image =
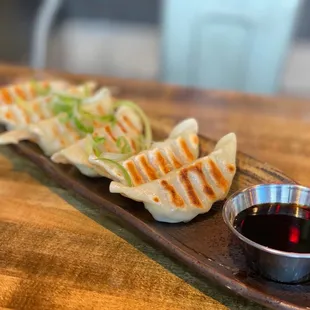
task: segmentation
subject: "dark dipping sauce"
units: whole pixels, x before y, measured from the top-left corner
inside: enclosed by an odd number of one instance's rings
[[[270,204],[264,204],[256,205],[244,210],[237,215],[234,222],[234,227],[245,237],[257,243],[274,249],[288,252],[305,253],[310,253],[310,208],[301,205],[291,204],[274,203]]]

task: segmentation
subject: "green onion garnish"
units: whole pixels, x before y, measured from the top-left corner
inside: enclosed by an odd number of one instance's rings
[[[92,149],[94,154],[98,157],[101,155],[101,152],[99,148],[99,144],[103,144],[105,142],[106,138],[104,137],[92,137]]]
[[[116,141],[116,145],[119,149],[122,154],[127,154],[132,152],[131,147],[128,141],[124,136],[119,136],[121,137],[118,137]]]
[[[88,118],[92,120],[97,120],[101,122],[115,123],[116,122],[116,118],[114,114],[109,114],[102,116],[93,114],[87,111],[81,110],[80,109],[80,113],[83,117]]]
[[[146,115],[142,109],[136,104],[135,103],[130,101],[124,100],[125,101],[120,101],[115,103],[115,107],[127,106],[128,107],[132,108],[141,118],[144,125],[144,135],[145,139],[144,140],[144,144],[143,148],[145,149],[149,149],[152,142],[152,131],[150,123]]]
[[[132,183],[131,178],[127,171],[126,170],[121,164],[116,161],[106,158],[100,157],[99,157],[97,159],[102,161],[106,161],[107,162],[115,165],[120,170],[124,177],[128,185],[128,186],[132,186]]]
[[[93,133],[94,129],[92,126],[88,126],[82,123],[79,118],[75,117],[73,117],[73,121],[76,127],[82,132],[87,134],[88,133]]]
[[[52,109],[54,114],[57,115],[61,113],[65,113],[69,115],[69,116],[73,116],[73,106],[71,106],[57,101],[53,103],[53,105]]]
[[[70,117],[69,118],[68,114],[64,113],[60,113],[58,116],[59,121],[64,124],[65,123],[69,121]]]
[[[54,114],[65,113],[72,117],[74,114],[75,109],[81,105],[82,101],[79,97],[71,96],[66,94],[54,93],[54,97],[52,109]]]
[[[96,144],[103,143],[105,142],[106,138],[104,137],[99,137],[97,136],[92,138],[93,140]]]

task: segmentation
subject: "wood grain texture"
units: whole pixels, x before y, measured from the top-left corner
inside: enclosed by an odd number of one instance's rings
[[[76,200],[73,195],[59,188],[30,163],[20,158],[6,148],[1,148],[0,171],[0,190],[2,201],[0,212],[0,278],[0,306],[16,308],[59,308],[150,309],[221,309],[226,305],[231,308],[253,309],[255,306],[241,299],[237,299],[215,289],[206,282],[190,274],[188,270],[175,263],[136,237],[96,211],[84,201]],[[308,166],[305,160],[297,160],[307,156],[307,152],[293,152],[292,143],[297,144],[297,149],[307,151],[306,139],[308,126],[307,119],[307,102],[255,97],[238,94],[226,94],[188,90],[146,82],[128,81],[113,79],[98,79],[104,84],[117,86],[120,90],[118,96],[136,100],[155,119],[162,117],[175,121],[188,116],[196,116],[200,123],[200,132],[215,139],[229,131],[235,131],[238,136],[240,149],[249,148],[249,153],[262,160],[267,160],[293,177],[307,185],[306,180]],[[0,77],[3,82],[29,73],[28,69],[1,66]],[[224,306],[208,296],[209,295],[219,300]]]
[[[184,309],[224,309],[225,307],[189,284],[186,278],[199,282],[189,274],[181,278],[165,269],[166,263],[169,267],[180,269],[145,243],[141,241],[105,216],[95,211],[91,205],[76,199],[66,191],[59,188],[30,163],[20,158],[7,148],[1,148],[0,167],[0,193],[2,202],[0,212],[0,307],[20,309],[48,309],[52,308],[85,309]],[[152,256],[158,260],[153,260]]]
[[[63,187],[72,190],[96,205],[100,211],[107,211],[114,216],[114,220],[130,226],[153,242],[159,247],[186,264],[204,276],[241,295],[277,309],[296,310],[309,304],[309,285],[300,285],[299,287],[277,284],[267,281],[256,275],[247,267],[241,247],[236,243],[222,218],[221,212],[222,202],[215,203],[208,213],[197,217],[188,224],[170,224],[156,222],[144,208],[142,204],[109,192],[109,180],[102,178],[89,178],[80,174],[78,170],[69,165],[61,165],[51,162],[36,145],[28,142],[22,142],[13,148],[23,155],[29,158]],[[245,154],[237,152],[237,171],[230,190],[231,194],[252,185],[263,183],[292,183],[293,181],[274,168],[266,164],[259,162]],[[151,121],[155,140],[161,140],[168,136],[171,130],[170,126],[161,121]],[[204,156],[214,150],[215,142],[200,135],[200,155]]]

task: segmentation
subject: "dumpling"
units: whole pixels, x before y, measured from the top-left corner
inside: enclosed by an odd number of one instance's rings
[[[50,156],[56,152],[71,145],[72,144],[85,137],[87,133],[93,132],[94,123],[95,121],[91,116],[92,114],[88,111],[97,111],[96,117],[100,117],[106,115],[99,115],[101,110],[97,107],[102,106],[102,112],[106,114],[106,111],[113,110],[111,97],[109,93],[103,92],[104,97],[98,96],[95,100],[88,98],[84,100],[78,113],[80,113],[79,117],[70,116],[66,113],[61,113],[54,117],[40,121],[35,124],[31,124],[25,128],[10,131],[0,135],[0,145],[2,144],[17,143],[22,140],[29,140],[37,143],[46,155]],[[86,115],[82,114],[87,111]]]
[[[13,104],[19,99],[27,101],[43,95],[45,96],[52,91],[60,91],[67,87],[68,83],[64,81],[42,81],[23,83],[15,85],[10,85],[0,88],[0,106]]]
[[[143,202],[146,208],[156,220],[163,222],[175,223],[182,222],[187,222],[191,220],[199,214],[208,212],[215,201],[224,199],[227,195],[231,186],[236,169],[236,135],[232,133],[223,137],[217,144],[214,151],[207,156],[200,158],[193,162],[177,170],[171,172],[162,178],[141,185],[136,187],[131,187],[115,182],[111,182],[110,187],[110,192],[115,193],[119,193],[134,200]]]
[[[178,124],[172,131],[168,139],[162,142],[154,142],[150,150],[145,150],[135,155],[120,163],[120,164],[127,172],[131,180],[132,186],[137,186],[162,177],[171,171],[179,168],[197,159],[199,151],[199,140],[197,135],[198,129],[198,125],[196,119],[187,119]],[[106,171],[111,176],[113,180],[117,181],[123,184],[128,184],[122,169],[117,165],[108,161],[103,161],[92,155],[89,160],[92,164]]]
[[[27,101],[22,100],[20,99],[16,100],[16,104],[10,105],[0,105],[0,123],[5,125],[8,130],[21,129],[26,127],[32,123],[36,123],[42,120],[50,118],[58,114],[56,109],[60,99],[58,98],[61,96],[65,96],[68,101],[68,97],[72,95],[82,97],[85,93],[85,88],[87,84],[83,85],[77,86],[71,86],[67,88],[60,94],[51,93],[51,94]],[[97,100],[100,100],[99,95],[104,95],[99,92],[93,97]],[[86,99],[85,102],[87,103],[90,99]]]
[[[70,164],[74,165],[79,169],[82,174],[93,177],[100,176],[110,177],[110,175],[103,169],[92,164],[88,159],[91,154],[93,154],[92,145],[93,139],[98,138],[104,140],[104,141],[96,146],[102,157],[108,157],[124,159],[139,151],[139,146],[136,142],[141,134],[143,129],[141,120],[137,114],[129,107],[123,106],[118,109],[115,115],[115,124],[110,123],[97,128],[92,136],[89,136],[65,148],[54,154],[51,158],[55,163]],[[124,142],[128,147],[126,151],[127,155],[122,153],[119,143],[121,138],[127,141]],[[124,122],[124,117],[126,118],[127,122]],[[117,156],[117,154],[122,154],[122,156]]]
[[[56,163],[65,164],[70,164],[75,165],[80,172],[85,175],[91,177],[98,177],[99,175],[96,170],[92,168],[92,165],[88,161],[88,157],[89,155],[86,148],[88,142],[88,138],[86,137],[59,151],[52,155],[51,160]]]

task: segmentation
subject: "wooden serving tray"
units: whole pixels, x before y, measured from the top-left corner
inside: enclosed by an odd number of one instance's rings
[[[54,164],[49,158],[45,157],[37,146],[27,142],[23,142],[12,148],[30,159],[62,186],[74,191],[111,214],[116,218],[148,238],[159,247],[178,259],[202,275],[243,296],[264,305],[277,309],[304,309],[310,306],[310,283],[295,285],[285,285],[269,281],[253,273],[248,269],[239,243],[232,235],[223,221],[221,211],[223,202],[216,203],[207,214],[198,216],[188,224],[168,224],[156,222],[148,212],[144,209],[143,204],[127,199],[117,194],[111,194],[108,189],[110,181],[104,178],[96,179],[88,178],[82,175],[73,166]],[[263,183],[293,183],[295,182],[276,169],[266,164],[262,163],[243,153],[237,152],[237,171],[232,186],[230,194],[252,185]],[[166,138],[172,127],[172,121],[167,122],[152,120],[155,140]],[[200,136],[200,145],[201,149],[200,156],[204,156],[213,150],[215,144],[213,140]],[[10,72],[5,81],[16,77],[15,72]],[[24,71],[29,74],[29,70]]]

